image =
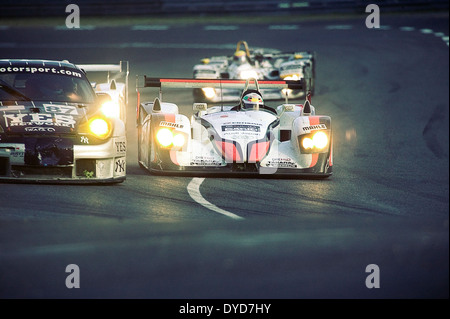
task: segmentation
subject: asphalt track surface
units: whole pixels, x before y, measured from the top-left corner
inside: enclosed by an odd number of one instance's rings
[[[358,299],[449,298],[449,182],[448,178],[449,134],[449,72],[448,13],[442,14],[409,14],[381,16],[382,29],[367,29],[363,17],[340,19],[336,18],[283,23],[215,23],[161,24],[150,27],[128,25],[65,30],[64,25],[43,27],[2,25],[0,32],[1,58],[31,58],[64,59],[77,63],[114,63],[128,59],[131,68],[128,125],[127,181],[117,185],[70,185],[0,184],[0,299],[41,298],[253,299]],[[331,115],[334,135],[334,175],[326,180],[237,178],[207,178],[152,176],[137,165],[134,79],[137,74],[158,77],[191,77],[193,65],[205,56],[231,54],[238,40],[246,40],[250,46],[283,50],[314,50],[317,54],[317,90],[312,102],[318,113]],[[68,289],[65,284],[68,264],[77,264],[80,270],[80,288]],[[380,288],[366,288],[366,266],[376,264],[380,270]],[[191,196],[193,182],[197,183],[201,197],[214,206],[204,207]],[[188,113],[191,107],[179,93],[172,98],[180,103],[181,112]],[[232,214],[228,216],[216,211],[214,207]],[[154,96],[150,90],[147,96],[152,101]]]

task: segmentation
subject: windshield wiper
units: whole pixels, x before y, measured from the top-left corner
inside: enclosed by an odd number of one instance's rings
[[[2,80],[0,80],[0,89],[1,89],[6,92],[15,96],[20,97],[26,100],[27,101],[31,101],[31,99],[16,89],[10,86],[5,82]]]

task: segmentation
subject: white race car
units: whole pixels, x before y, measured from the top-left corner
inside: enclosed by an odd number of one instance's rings
[[[29,182],[38,182],[91,183],[108,182],[112,183],[123,182],[126,178],[126,152],[127,144],[125,123],[113,102],[122,100],[124,91],[121,84],[110,82],[96,93],[82,68],[67,61],[2,59],[0,65],[0,181]],[[114,99],[116,91],[120,91],[118,100]],[[101,68],[101,65],[91,67]]]
[[[138,102],[137,124],[138,128],[138,160],[140,165],[151,172],[199,175],[220,174],[263,174],[267,176],[306,176],[322,178],[329,177],[332,173],[332,140],[331,117],[323,115],[316,115],[315,108],[311,103],[309,94],[304,104],[291,104],[287,101],[273,108],[266,105],[263,100],[262,89],[284,89],[301,90],[304,85],[304,80],[292,81],[259,81],[255,79],[239,80],[162,79],[144,77],[143,85],[138,84],[137,91],[145,87],[159,88],[160,94],[151,102]],[[239,104],[208,107],[206,103],[193,103],[194,114],[190,117],[179,113],[179,105],[161,100],[163,88],[189,89],[205,87],[235,89],[241,89],[241,100]],[[254,83],[255,89],[248,89]]]
[[[195,65],[193,69],[193,77],[196,79],[238,79],[245,80],[249,78],[255,78],[259,81],[266,80],[295,80],[304,79],[306,86],[303,90],[281,89],[262,89],[261,92],[266,100],[275,100],[284,99],[287,94],[289,98],[305,98],[305,92],[310,92],[314,96],[315,82],[315,53],[310,51],[296,52],[279,52],[278,50],[258,49],[251,51],[245,41],[239,41],[237,45],[236,50],[232,56],[216,56],[202,59],[200,64]],[[194,97],[197,101],[212,102],[235,102],[240,96],[241,91],[234,89],[230,89],[207,87],[199,89],[194,89]]]

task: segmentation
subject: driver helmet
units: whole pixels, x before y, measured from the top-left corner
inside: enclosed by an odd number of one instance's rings
[[[237,51],[236,51],[233,58],[235,62],[239,64],[243,64],[247,62],[246,55],[245,51],[239,50]]]
[[[252,92],[245,95],[242,99],[242,108],[245,109],[258,109],[264,105],[264,103],[262,97],[257,93]]]

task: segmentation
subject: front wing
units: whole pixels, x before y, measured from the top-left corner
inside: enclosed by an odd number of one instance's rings
[[[295,159],[285,153],[279,153],[275,156],[266,157],[261,163],[227,163],[220,158],[216,157],[194,156],[190,155],[191,163],[179,163],[178,158],[185,155],[180,156],[169,151],[159,153],[155,161],[151,162],[144,166],[151,172],[157,174],[170,175],[208,176],[212,175],[231,176],[235,175],[246,176],[274,177],[287,176],[326,178],[332,175],[332,168],[329,153],[318,154],[314,159],[314,154],[304,154]]]
[[[153,173],[160,174],[169,174],[198,176],[219,175],[226,176],[228,175],[272,177],[288,176],[321,177],[325,178],[332,175],[332,154],[331,139],[329,148],[326,152],[311,154],[300,154],[291,144],[290,140],[282,142],[275,140],[272,142],[270,150],[266,157],[259,162],[227,162],[216,150],[211,142],[206,142],[194,139],[190,139],[189,144],[185,150],[176,150],[160,148],[155,140],[147,144],[141,144],[141,153],[146,154],[145,158],[149,160],[141,160],[140,164]],[[150,128],[151,132],[148,136],[155,136],[155,128]]]

